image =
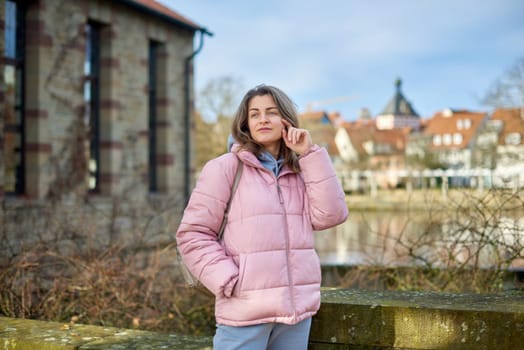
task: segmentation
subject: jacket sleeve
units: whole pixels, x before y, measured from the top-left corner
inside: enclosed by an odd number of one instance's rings
[[[346,220],[348,215],[348,211],[345,199],[345,195],[328,154],[325,148],[324,149],[315,144],[307,154],[299,158],[299,162],[306,187],[306,194],[308,198],[311,221],[314,230],[321,230],[329,228],[339,224]]]
[[[231,257],[227,256],[226,252],[218,241],[218,233],[222,220],[225,208],[230,195],[231,186],[236,168],[232,166],[226,167],[233,162],[223,161],[227,158],[219,158],[210,161],[204,166],[185,210],[179,227],[176,234],[176,241],[183,260],[193,275],[215,295],[223,294],[227,297],[231,296],[235,284],[238,279],[238,268]]]

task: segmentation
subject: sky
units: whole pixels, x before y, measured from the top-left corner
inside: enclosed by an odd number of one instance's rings
[[[524,0],[372,0],[368,1],[346,0],[303,1],[295,0],[237,1],[231,0],[157,0],[213,33],[213,37],[205,36],[202,51],[195,57],[195,85],[197,94],[209,81],[228,76],[242,83],[237,100],[250,88],[263,83],[277,86],[287,93],[302,113],[309,105],[328,112],[338,112],[347,120],[356,120],[362,108],[367,108],[373,117],[380,114],[394,94],[396,78],[402,79],[402,92],[420,116],[426,118],[445,108],[489,111],[490,107],[480,105],[482,97],[494,82],[524,57]],[[195,38],[195,48],[199,40],[198,34]]]

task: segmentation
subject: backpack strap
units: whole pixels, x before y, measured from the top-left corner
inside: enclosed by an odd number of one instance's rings
[[[220,241],[222,240],[226,224],[227,224],[228,216],[231,204],[232,199],[235,193],[242,174],[243,167],[243,163],[240,159],[236,153],[235,154],[236,158],[237,156],[238,163],[236,172],[234,180],[232,185],[231,192],[230,196],[225,209],[223,218],[218,235],[218,240]]]

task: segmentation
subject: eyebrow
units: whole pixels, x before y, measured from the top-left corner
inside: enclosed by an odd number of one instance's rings
[[[278,107],[276,106],[271,106],[273,107],[269,107],[264,110],[270,110],[274,109],[278,110]],[[248,110],[250,111],[257,111],[260,109],[258,108],[253,107]]]

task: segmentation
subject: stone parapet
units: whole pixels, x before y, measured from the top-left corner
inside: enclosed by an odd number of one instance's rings
[[[324,289],[322,293],[322,304],[318,313],[313,319],[310,337],[309,350],[357,349],[362,350],[412,350],[419,349],[430,350],[513,350],[524,349],[524,293],[519,291],[496,294],[462,294],[415,292],[375,292],[362,290]],[[64,349],[95,350],[128,349],[212,349],[212,338],[157,333],[146,331],[74,324],[67,324],[0,317],[0,342],[5,350],[32,349],[60,350]]]
[[[524,293],[516,291],[498,294],[462,294],[419,292],[379,292],[359,290],[325,289],[322,293],[322,304],[318,314],[314,317],[310,337],[310,350],[353,349],[414,349],[509,350],[524,349]]]
[[[163,349],[173,349],[212,350],[212,340],[208,337],[199,337],[157,333],[153,332],[106,327],[72,324],[63,324],[55,322],[48,322],[0,317],[0,342],[5,350],[37,349],[44,350],[97,350],[128,349],[156,350]]]

